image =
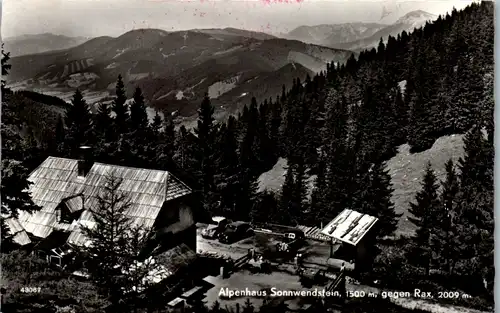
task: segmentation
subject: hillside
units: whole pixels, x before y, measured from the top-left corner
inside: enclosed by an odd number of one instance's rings
[[[387,25],[374,23],[360,23],[326,24],[311,26],[300,26],[285,34],[280,35],[284,38],[298,40],[303,42],[325,46],[332,46],[336,44],[351,42],[364,38],[370,37],[376,32],[388,26]]]
[[[70,37],[61,35],[57,35],[49,33],[45,33],[43,34],[27,35],[5,38],[3,41],[5,50],[10,52],[12,57],[17,56],[35,54],[56,50],[61,50],[77,46],[90,39],[85,37]]]
[[[424,26],[428,21],[432,22],[438,17],[422,10],[414,11],[408,13],[399,19],[393,24],[380,29],[371,35],[360,39],[349,42],[330,44],[327,46],[342,49],[347,49],[353,51],[358,51],[378,46],[381,38],[386,42],[388,37],[391,36],[395,37],[404,31],[409,32],[416,28]]]
[[[409,203],[414,201],[416,193],[420,188],[421,181],[424,170],[428,161],[432,162],[432,168],[434,169],[439,180],[443,180],[445,176],[445,162],[451,158],[455,163],[463,156],[463,135],[452,135],[439,138],[430,149],[423,152],[412,154],[410,153],[408,144],[399,146],[397,155],[390,159],[387,163],[387,168],[391,176],[391,182],[394,189],[392,197],[397,213],[404,213],[401,217],[396,235],[408,235],[413,234],[415,227],[407,218],[408,214]],[[259,190],[268,190],[276,192],[280,192],[285,179],[287,164],[286,159],[280,158],[272,169],[260,175],[259,180]],[[312,178],[308,184],[312,184]]]
[[[230,28],[224,29],[211,29],[176,32],[168,32],[157,29],[144,29],[130,31],[116,38],[106,37],[99,37],[67,50],[12,58],[12,71],[9,77],[9,86],[15,90],[24,89],[35,89],[41,92],[59,93],[64,98],[77,88],[93,94],[102,93],[102,97],[113,95],[117,75],[122,74],[130,97],[136,85],[143,89],[147,101],[154,107],[161,108],[168,106],[171,111],[180,110],[181,115],[189,115],[194,113],[205,92],[209,92],[216,105],[220,107],[229,103],[245,101],[250,98],[241,95],[248,92],[247,86],[263,86],[272,81],[272,85],[257,92],[256,97],[263,99],[274,95],[278,87],[296,77],[303,79],[306,75],[325,70],[328,62],[343,62],[350,56],[351,52],[321,47],[294,40],[279,39],[269,35]],[[246,85],[252,79],[262,81]],[[100,100],[95,97],[92,102]]]

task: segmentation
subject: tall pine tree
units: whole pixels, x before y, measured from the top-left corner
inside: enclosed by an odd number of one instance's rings
[[[216,191],[214,177],[215,173],[214,152],[216,133],[216,126],[214,122],[214,108],[211,103],[210,99],[206,93],[198,112],[197,128],[194,130],[198,138],[199,148],[199,177],[201,181],[201,195],[204,208],[207,212],[211,212],[216,207]]]
[[[89,108],[81,92],[77,89],[74,94],[71,103],[72,105],[66,110],[65,123],[67,128],[66,145],[69,155],[74,158],[78,157],[79,146],[89,144],[92,138],[91,134],[92,130],[92,120]]]
[[[119,135],[125,134],[128,130],[127,126],[129,119],[129,111],[126,102],[127,99],[126,94],[124,83],[121,75],[119,75],[117,81],[115,90],[116,96],[114,100],[113,99],[112,109],[115,114],[114,120],[116,129]]]
[[[440,209],[440,205],[437,190],[438,190],[437,179],[431,166],[430,161],[427,165],[423,179],[422,188],[417,194],[415,203],[411,203],[409,211],[413,216],[408,218],[417,228],[414,240],[416,248],[420,256],[418,261],[421,261],[421,265],[426,269],[426,273],[429,275],[431,258],[430,247],[430,236],[434,226],[435,217]]]

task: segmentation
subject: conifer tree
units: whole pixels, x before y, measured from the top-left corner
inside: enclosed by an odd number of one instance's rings
[[[453,101],[455,109],[455,121],[456,129],[460,131],[466,131],[472,124],[470,123],[479,123],[481,117],[480,108],[480,104],[484,96],[484,75],[482,71],[477,57],[471,57],[467,55],[460,55],[458,61],[456,77],[456,87],[455,92],[453,95]]]
[[[282,187],[279,204],[279,208],[280,220],[284,225],[293,225],[294,221],[298,214],[294,213],[294,208],[297,209],[294,205],[294,200],[295,196],[294,194],[296,185],[292,165],[288,164],[287,170],[284,183]]]
[[[65,130],[63,120],[61,116],[62,115],[59,115],[57,121],[56,127],[54,132],[54,136],[53,136],[49,146],[49,153],[56,156],[60,155],[62,151],[63,145],[63,143],[65,139]]]
[[[225,126],[221,128],[220,142],[217,150],[218,152],[217,166],[218,170],[218,175],[216,175],[217,188],[221,198],[221,207],[225,216],[229,216],[235,213],[235,210],[237,191],[239,187],[239,166],[237,150],[238,145],[236,135],[237,137],[236,121],[234,117],[230,116]]]
[[[149,125],[151,129],[154,134],[159,134],[160,130],[161,130],[163,122],[163,120],[158,111],[157,109],[155,112],[155,115]]]
[[[254,224],[263,224],[277,221],[277,213],[278,203],[274,193],[267,190],[265,190],[259,194],[256,200],[256,202],[252,209],[250,216],[250,221]]]
[[[92,122],[90,110],[81,92],[77,89],[73,95],[72,104],[66,111],[65,123],[67,128],[67,139],[66,141],[68,150],[71,157],[78,157],[78,150],[79,146],[87,144],[91,141]]]
[[[95,129],[97,134],[104,142],[108,142],[112,140],[113,136],[112,122],[111,113],[111,107],[105,102],[100,102],[97,109],[97,113],[94,118]]]
[[[328,209],[328,200],[327,202],[328,187],[325,175],[326,169],[326,165],[323,157],[320,157],[317,169],[317,175],[314,182],[314,186],[313,190],[311,194],[311,205],[310,203],[311,212],[309,215],[309,219],[307,222],[312,225],[316,225],[322,221],[326,221],[325,213]]]
[[[42,160],[42,149],[39,144],[31,127],[28,127],[24,140],[22,144],[24,153],[23,162],[28,168],[33,168],[37,166]]]
[[[258,187],[257,178],[251,173],[250,169],[240,168],[239,181],[237,185],[239,188],[236,194],[235,214],[240,220],[249,221],[251,216],[252,211],[258,196]]]
[[[117,81],[115,90],[116,94],[116,98],[113,100],[112,109],[115,114],[114,120],[118,134],[120,135],[125,133],[128,131],[127,126],[129,119],[129,112],[126,102],[127,98],[124,84],[121,75],[119,75]]]
[[[426,270],[427,275],[429,273],[431,257],[430,252],[430,236],[434,226],[435,217],[439,211],[440,207],[437,190],[438,189],[436,177],[429,161],[427,165],[423,179],[422,188],[417,194],[415,203],[411,203],[409,211],[413,216],[408,218],[417,228],[414,240],[417,250],[421,256],[422,264]]]
[[[239,146],[239,155],[240,165],[243,172],[241,173],[245,173],[248,171],[253,176],[260,172],[260,166],[258,158],[256,154],[258,151],[257,137],[258,125],[258,117],[259,119],[257,104],[255,98],[252,98],[251,104],[247,111],[246,115],[242,115],[244,126],[242,130],[243,134],[242,139]]]
[[[143,94],[141,89],[138,86],[135,91],[133,96],[133,100],[130,106],[130,130],[133,131],[141,130],[145,130],[148,124],[148,118],[146,110],[146,107]]]
[[[388,172],[385,168],[385,162],[374,163],[369,172],[369,184],[365,187],[367,196],[363,203],[364,208],[360,209],[365,213],[377,217],[379,220],[378,224],[379,232],[378,234],[380,237],[391,236],[397,228],[398,222],[402,214],[397,214],[395,211],[394,205],[391,199],[393,190],[391,182],[391,178]]]
[[[171,166],[174,158],[176,148],[175,145],[176,137],[175,126],[173,120],[172,115],[167,112],[164,112],[165,117],[163,125],[163,131],[157,133],[158,142],[157,146],[152,148],[152,150],[156,150],[156,159],[159,165],[163,168],[168,169],[169,166]]]
[[[294,188],[292,206],[293,204],[292,216],[291,216],[293,224],[299,224],[302,220],[304,216],[304,213],[308,211],[308,203],[307,199],[308,191],[308,184],[305,164],[304,163],[304,159],[298,161],[296,167],[294,183]]]
[[[455,245],[454,238],[456,235],[456,230],[452,222],[454,217],[456,217],[456,212],[457,198],[459,190],[459,185],[458,178],[455,171],[455,167],[453,162],[450,158],[445,164],[446,174],[446,178],[442,185],[442,191],[440,199],[440,204],[431,236],[431,248],[438,267],[442,270],[446,271],[449,275],[452,275],[457,257],[457,250]]]
[[[464,138],[464,148],[465,156],[459,161],[460,173],[460,180],[463,188],[478,188],[475,186],[480,186],[489,190],[492,190],[492,163],[488,160],[492,158],[482,131],[477,125],[468,132]]]
[[[32,183],[28,181],[29,173],[28,169],[19,161],[2,158],[1,185],[1,190],[2,196],[1,211],[2,215],[5,215],[13,217],[18,217],[19,210],[30,213],[39,210],[39,206],[35,205],[30,195],[29,188]]]
[[[206,94],[198,111],[198,115],[197,128],[194,130],[198,138],[200,151],[199,158],[199,176],[201,181],[202,191],[202,200],[205,210],[209,212],[214,209],[215,203],[215,190],[216,192],[214,177],[215,172],[214,155],[214,150],[216,134],[216,128],[214,122],[214,109],[207,94]]]
[[[257,154],[261,168],[267,168],[273,165],[275,161],[275,145],[271,142],[269,125],[268,122],[270,114],[270,109],[266,100],[260,107],[259,112],[257,129],[256,134],[256,138]]]
[[[198,152],[195,147],[195,143],[190,139],[190,135],[188,131],[183,124],[179,129],[176,134],[176,140],[175,144],[176,150],[174,156],[174,160],[175,164],[188,173],[193,177],[197,177],[199,174],[197,171],[199,167],[199,159]]]
[[[267,127],[269,131],[269,135],[270,143],[274,143],[274,149],[273,153],[274,159],[278,157],[281,151],[280,134],[281,116],[282,112],[281,107],[281,101],[278,95],[276,101],[270,101],[270,111],[268,123]]]
[[[96,198],[96,206],[88,208],[91,212],[95,222],[95,226],[91,228],[86,226],[82,226],[84,237],[93,244],[81,248],[82,257],[86,261],[91,280],[100,288],[102,293],[106,296],[113,305],[118,305],[119,301],[124,296],[122,287],[126,285],[126,279],[122,273],[123,267],[123,262],[127,257],[127,246],[128,240],[127,235],[132,223],[126,213],[131,205],[130,199],[128,195],[120,191],[121,179],[111,173],[106,178],[107,184],[103,186],[103,190]]]
[[[349,166],[352,160],[349,160],[347,142],[347,109],[345,99],[338,100],[334,94],[330,94],[327,99],[327,120],[325,123],[325,139],[324,147],[326,153],[325,158],[328,162],[326,169],[327,194],[325,194],[328,205],[328,210],[325,214],[325,218],[331,219],[338,215],[341,211],[350,206],[349,201],[350,189],[352,184],[353,168]]]
[[[461,268],[478,278],[486,280],[490,289],[493,279],[493,236],[494,230],[493,159],[492,148],[479,127],[475,127],[464,137],[464,158],[459,160],[460,176],[460,191],[458,195],[455,223],[458,235],[454,242],[458,243]]]
[[[398,127],[394,136],[396,137],[395,144],[401,144],[405,143],[407,139],[408,121],[408,108],[405,101],[404,102],[402,94],[400,89],[398,86],[396,93],[394,101],[394,107],[396,122]]]

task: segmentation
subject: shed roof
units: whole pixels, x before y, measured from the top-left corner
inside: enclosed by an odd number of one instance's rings
[[[322,230],[321,233],[330,237],[352,245],[356,246],[359,242],[368,232],[378,220],[378,218],[372,216],[348,209],[345,209]]]
[[[68,240],[75,244],[82,244],[83,238],[78,226],[82,224],[92,225],[93,219],[91,212],[84,208],[95,208],[97,204],[97,197],[106,182],[106,177],[111,174],[122,179],[119,190],[129,195],[131,205],[127,213],[133,224],[148,227],[152,226],[164,202],[172,200],[191,193],[191,189],[168,171],[135,168],[99,163],[94,163],[85,177],[78,177],[78,160],[52,157],[48,157],[42,164],[31,173],[29,180],[34,183],[29,187],[34,203],[41,206],[41,210],[32,214],[21,212],[19,219],[26,231],[38,237],[46,238],[55,228],[72,232]],[[72,212],[83,211],[78,221],[74,221],[71,225],[58,223],[56,217],[56,209],[62,202]]]

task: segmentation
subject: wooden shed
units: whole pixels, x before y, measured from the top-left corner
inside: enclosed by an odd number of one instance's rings
[[[341,248],[337,251],[342,252],[341,258],[347,261],[354,260],[355,270],[361,270],[370,268],[373,260],[372,248],[374,247],[376,235],[376,229],[375,225],[378,220],[378,218],[349,209],[345,209],[320,232],[334,240],[341,242]]]

